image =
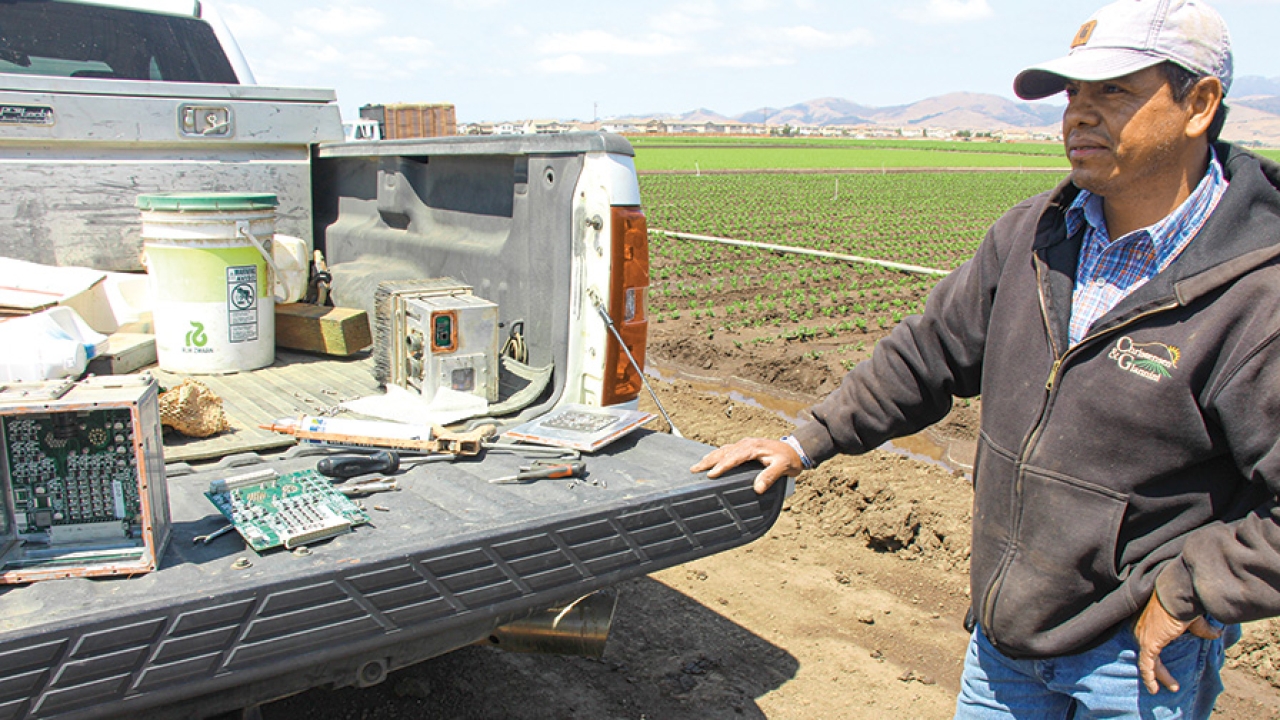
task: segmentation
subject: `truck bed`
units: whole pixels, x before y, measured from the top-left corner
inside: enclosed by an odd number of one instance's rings
[[[674,436],[641,430],[586,458],[589,481],[570,487],[568,480],[544,480],[526,485],[493,485],[487,479],[513,473],[525,459],[492,452],[481,458],[426,462],[399,476],[403,490],[364,500],[373,521],[300,554],[281,550],[258,556],[233,532],[203,546],[192,540],[225,524],[204,494],[210,479],[239,474],[267,464],[285,472],[315,467],[315,447],[300,446],[270,458],[245,453],[206,467],[172,466],[169,476],[174,533],[157,572],[132,578],[60,580],[0,588],[0,718],[90,718],[142,713],[147,718],[205,716],[279,698],[319,685],[364,685],[379,682],[387,672],[488,637],[493,628],[624,580],[744,544],[763,535],[777,518],[784,498],[781,484],[761,497],[752,492],[753,468],[714,481],[686,469],[709,448]],[[248,568],[232,567],[240,557],[249,560]]]
[[[372,372],[372,359],[367,351],[348,358],[331,358],[276,348],[276,361],[272,365],[255,371],[193,377],[213,391],[222,401],[231,429],[208,438],[188,438],[168,432],[163,440],[166,463],[207,461],[242,452],[281,451],[295,444],[294,437],[262,429],[258,426],[282,418],[304,415],[326,415],[342,410],[340,402],[380,393]],[[180,384],[185,376],[152,367],[150,371],[165,389]],[[363,417],[344,412],[342,417]]]

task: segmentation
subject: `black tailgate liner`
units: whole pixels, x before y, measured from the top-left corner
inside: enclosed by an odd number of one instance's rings
[[[564,479],[513,486],[487,483],[528,461],[494,453],[481,460],[423,464],[401,477],[406,490],[367,499],[374,524],[318,545],[304,558],[282,550],[258,557],[234,533],[201,546],[191,539],[220,527],[222,519],[203,495],[209,479],[246,472],[229,465],[169,479],[175,531],[159,571],[134,578],[61,580],[0,589],[0,718],[52,717],[91,718],[146,712],[146,717],[201,716],[275,699],[318,685],[360,683],[361,674],[398,668],[484,638],[496,626],[621,581],[735,547],[762,536],[776,519],[783,503],[782,483],[761,497],[752,490],[755,468],[713,480],[686,470],[708,447],[668,435],[641,431],[587,458],[591,482],[571,487]],[[293,453],[270,461],[284,471],[313,467],[316,459]],[[240,556],[253,562],[247,570],[231,568]]]

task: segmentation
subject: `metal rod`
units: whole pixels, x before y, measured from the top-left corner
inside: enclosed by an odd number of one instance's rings
[[[943,277],[951,272],[926,267],[843,254],[797,247],[719,237],[651,229],[649,232],[679,239],[692,240],[759,249],[775,252],[813,256],[855,263],[868,264],[902,272]]]
[[[623,340],[612,319],[602,303],[596,302],[596,308],[609,330],[615,338],[633,367],[639,376],[643,385],[649,392],[662,416],[667,423],[673,435],[680,438],[684,437],[673,423],[655,392],[647,379],[643,370],[638,363]]]

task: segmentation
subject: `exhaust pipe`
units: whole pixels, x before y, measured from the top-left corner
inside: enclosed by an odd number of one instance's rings
[[[544,610],[524,619],[496,628],[488,637],[487,644],[511,652],[556,654],[600,658],[603,654],[617,603],[617,591],[610,588],[591,593],[565,606]]]

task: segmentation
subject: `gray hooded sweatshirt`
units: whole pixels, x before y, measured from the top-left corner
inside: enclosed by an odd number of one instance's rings
[[[1069,348],[1068,327],[1080,236],[1067,237],[1064,216],[1078,190],[1068,182],[1014,207],[993,226],[974,257],[938,284],[921,315],[905,319],[793,433],[814,462],[838,453],[860,453],[936,422],[948,412],[953,396],[984,398],[976,470],[970,586],[974,615],[993,644],[1013,657],[1048,657],[1076,652],[1100,643],[1142,609],[1154,590],[1165,608],[1182,621],[1206,613],[1226,623],[1280,615],[1280,249],[1280,165],[1222,143],[1216,147],[1230,186],[1204,227],[1172,264],[1098,320],[1083,342]]]

